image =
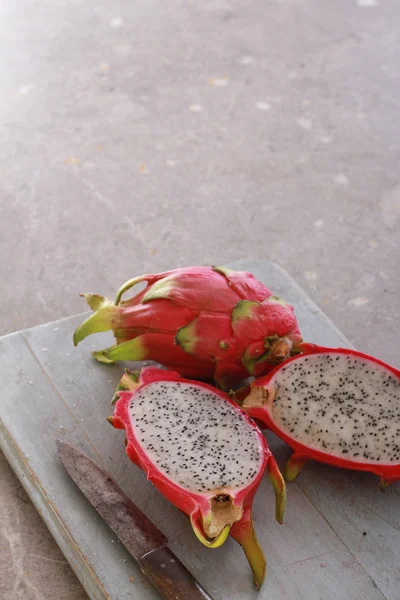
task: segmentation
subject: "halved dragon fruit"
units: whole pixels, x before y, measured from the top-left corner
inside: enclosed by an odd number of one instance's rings
[[[241,406],[247,413],[273,431],[289,445],[294,451],[286,466],[285,476],[289,481],[295,478],[309,458],[314,460],[344,468],[371,472],[379,476],[381,490],[389,483],[400,479],[400,371],[372,357],[354,350],[325,348],[310,344],[302,344],[303,353],[278,366],[266,376],[252,383],[251,391]]]
[[[250,418],[225,394],[206,384],[184,379],[174,372],[149,367],[142,370],[139,378],[133,374],[125,374],[117,391],[118,398],[114,415],[108,419],[114,427],[126,430],[127,453],[131,460],[144,470],[148,478],[168,500],[189,516],[195,534],[203,544],[211,548],[217,548],[225,542],[229,534],[241,544],[252,568],[255,583],[259,588],[264,580],[266,564],[262,551],[257,542],[252,523],[252,504],[255,493],[266,467],[275,490],[277,521],[282,522],[285,500],[285,484],[264,437]]]
[[[188,267],[153,275],[140,276],[125,283],[119,290],[115,303],[100,296],[83,293],[89,305],[95,312],[75,331],[74,338],[75,345],[92,333],[113,330],[118,345],[93,353],[97,360],[108,363],[120,360],[152,360],[177,371],[184,376],[204,380],[213,379],[222,389],[227,389],[250,375],[259,376],[265,373],[278,362],[287,358],[294,347],[302,340],[292,306],[280,298],[276,297],[249,273],[235,271],[221,267]],[[123,294],[132,287],[140,282],[147,282],[146,289],[126,301],[121,300]]]

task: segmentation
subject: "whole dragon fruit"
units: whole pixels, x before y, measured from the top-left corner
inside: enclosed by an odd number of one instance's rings
[[[112,329],[116,338],[117,345],[93,354],[100,362],[112,362],[120,360],[153,360],[188,377],[205,380],[212,379],[223,389],[227,389],[250,375],[261,376],[276,363],[287,358],[295,346],[301,342],[301,337],[292,306],[280,298],[273,296],[269,290],[249,273],[234,271],[221,267],[192,267],[178,269],[158,274],[140,276],[125,283],[119,290],[115,303],[98,295],[84,294],[89,305],[95,312],[75,331],[74,342],[75,346],[88,335]],[[121,300],[123,294],[134,285],[146,281],[148,287],[126,302]]]
[[[243,403],[242,408],[284,440],[294,451],[286,466],[286,480],[293,480],[301,470],[307,460],[311,459],[344,468],[372,472],[380,477],[380,488],[384,489],[387,484],[400,479],[400,371],[372,357],[354,350],[322,348],[311,344],[302,344],[302,354],[290,359],[259,380],[252,383],[251,391]]]
[[[286,494],[284,481],[262,434],[250,418],[224,393],[209,385],[195,381],[186,380],[176,373],[152,367],[143,368],[140,377],[132,373],[125,374],[117,391],[118,399],[113,417],[108,418],[113,426],[126,430],[126,450],[130,459],[145,471],[148,478],[168,500],[189,516],[194,533],[203,544],[211,548],[216,548],[222,545],[230,534],[242,546],[251,566],[256,586],[260,587],[264,579],[266,564],[262,551],[256,539],[252,522],[252,504],[255,493],[266,467],[275,490],[277,521],[282,522]]]

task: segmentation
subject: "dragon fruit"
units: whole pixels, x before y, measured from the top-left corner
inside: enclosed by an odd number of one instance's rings
[[[259,376],[265,373],[278,362],[288,357],[297,344],[301,343],[301,337],[292,306],[274,295],[249,273],[234,271],[220,267],[193,267],[178,269],[159,274],[140,276],[125,283],[119,290],[115,303],[98,295],[84,294],[89,305],[95,312],[75,331],[74,338],[75,345],[92,333],[113,330],[117,345],[93,354],[97,360],[108,363],[120,360],[152,360],[177,371],[184,376],[204,380],[213,380],[223,389],[228,389],[250,375]],[[147,281],[147,288],[125,302],[120,299],[133,285]]]
[[[278,366],[266,376],[252,383],[251,391],[241,406],[248,414],[273,431],[290,446],[294,451],[286,466],[285,478],[290,481],[296,477],[309,458],[314,460],[344,468],[372,472],[380,477],[380,489],[384,489],[387,484],[400,479],[400,371],[372,357],[354,350],[322,348],[311,344],[302,344],[302,353]]]
[[[266,468],[276,493],[276,519],[282,521],[285,502],[285,484],[264,437],[250,418],[224,393],[209,385],[184,379],[176,373],[153,367],[143,368],[139,377],[133,373],[124,375],[117,391],[118,399],[113,417],[108,418],[113,426],[126,430],[126,450],[130,459],[145,471],[148,478],[168,500],[189,516],[192,527],[198,539],[207,547],[216,548],[222,545],[230,534],[242,546],[251,566],[257,587],[261,586],[265,576],[266,564],[262,551],[256,539],[252,522],[252,502],[263,473]]]

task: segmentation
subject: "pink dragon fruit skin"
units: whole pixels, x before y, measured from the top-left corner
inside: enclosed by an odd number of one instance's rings
[[[288,357],[293,348],[302,340],[292,305],[275,296],[249,273],[230,270],[222,267],[188,267],[153,275],[144,275],[128,281],[119,290],[115,303],[97,295],[83,294],[91,308],[95,311],[74,333],[75,345],[92,333],[113,330],[117,344],[102,351],[93,353],[96,359],[105,363],[121,360],[152,360],[177,371],[185,377],[207,380],[213,379],[222,389],[228,389],[250,375],[259,376],[265,374],[278,362]],[[126,301],[122,301],[123,294],[136,284],[144,281],[148,283],[145,289]]]

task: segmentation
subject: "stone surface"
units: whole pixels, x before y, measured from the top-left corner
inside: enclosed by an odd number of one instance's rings
[[[0,576],[0,599],[5,600],[36,600],[40,599],[75,600],[85,600],[87,596],[51,535],[45,526],[39,514],[32,504],[28,496],[9,466],[2,453],[0,453],[0,475],[1,479],[0,502],[1,523],[0,530],[0,555],[1,559]]]
[[[280,0],[240,2],[236,0],[174,0],[168,3],[152,0],[88,3],[81,0],[4,0],[0,4],[0,217],[3,228],[0,240],[0,330],[3,334],[81,311],[84,305],[77,292],[83,290],[112,294],[122,281],[136,274],[187,264],[225,263],[242,257],[274,259],[288,270],[357,347],[399,366],[400,352],[395,324],[399,323],[400,138],[400,106],[398,60],[400,9],[397,0]],[[16,496],[17,485],[2,462],[0,591],[13,599],[13,577],[26,577],[25,598],[44,600],[56,597],[71,600],[83,597],[66,566],[45,559],[61,558],[38,516]],[[29,561],[29,548],[43,558],[34,577],[21,574]],[[13,551],[9,539],[17,540],[18,552]]]

